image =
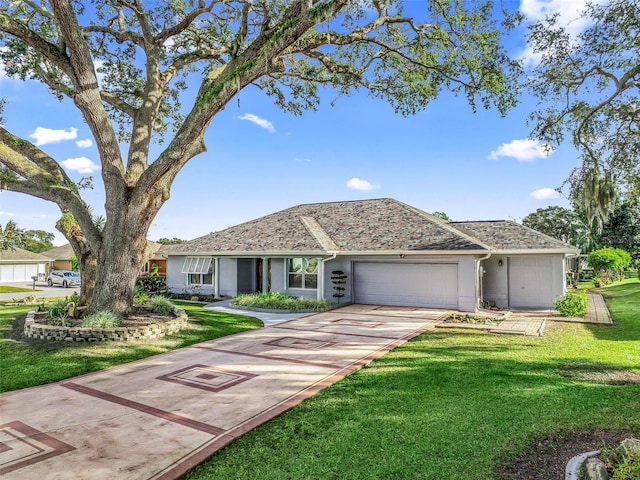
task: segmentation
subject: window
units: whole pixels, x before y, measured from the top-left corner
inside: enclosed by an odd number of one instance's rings
[[[314,258],[292,258],[287,260],[288,284],[288,288],[311,289],[317,289],[318,260]]]
[[[211,257],[186,257],[183,266],[182,273],[187,274],[187,283],[190,285],[213,285],[213,262]]]

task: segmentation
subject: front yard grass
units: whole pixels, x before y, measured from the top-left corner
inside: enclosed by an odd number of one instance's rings
[[[189,317],[190,326],[176,334],[161,339],[141,342],[77,343],[46,341],[21,341],[19,333],[12,331],[12,322],[14,318],[24,315],[35,306],[0,306],[0,392],[4,392],[57,381],[166,352],[179,348],[243,331],[261,327],[263,323],[252,317],[204,310],[201,306],[186,303],[174,302],[186,311]]]
[[[619,430],[640,436],[640,384],[636,382],[640,373],[640,280],[632,279],[601,289],[616,323],[612,326],[556,323],[549,327],[544,338],[434,331],[422,335],[234,442],[185,477],[191,480],[218,478],[249,479],[367,479],[476,480],[498,479],[503,468],[532,445],[549,436],[568,434],[575,431]],[[614,384],[622,378],[630,381],[626,385]]]
[[[17,287],[6,285],[0,285],[0,293],[7,293],[28,292],[37,292],[42,291],[37,289],[35,291],[31,288],[27,288]]]

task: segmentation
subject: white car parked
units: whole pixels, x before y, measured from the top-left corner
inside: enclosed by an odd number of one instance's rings
[[[52,270],[49,274],[47,281],[49,286],[58,285],[62,286],[66,288],[76,286],[80,286],[81,282],[81,278],[78,272],[63,270]]]

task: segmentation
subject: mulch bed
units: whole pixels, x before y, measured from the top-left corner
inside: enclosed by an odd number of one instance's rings
[[[175,315],[162,315],[153,311],[148,308],[140,306],[135,306],[130,314],[126,317],[122,319],[121,327],[138,327],[156,323],[162,323],[176,319]],[[46,325],[50,320],[45,313],[36,313],[34,319],[35,323],[38,323]]]
[[[596,430],[592,431],[582,431],[547,437],[536,442],[523,454],[513,460],[510,466],[499,472],[499,479],[504,480],[564,480],[566,465],[571,458],[582,453],[597,450],[605,446],[616,446],[623,440],[634,436],[631,432],[616,430],[611,431]]]

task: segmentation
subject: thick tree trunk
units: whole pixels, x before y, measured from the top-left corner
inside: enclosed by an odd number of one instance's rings
[[[117,206],[116,211],[110,210],[108,219],[104,227],[102,245],[97,255],[96,276],[95,286],[88,310],[89,314],[106,309],[124,316],[132,309],[134,292],[136,281],[147,254],[147,239],[148,229],[165,199],[163,195],[154,190],[147,192],[139,199],[131,198]]]
[[[97,265],[97,259],[85,245],[83,249],[80,245],[77,249],[74,245],[74,250],[79,261],[81,277],[82,279],[80,293],[80,305],[88,305],[91,303],[93,294],[95,290]],[[81,252],[79,256],[77,252]]]
[[[87,305],[91,303],[96,281],[97,258],[90,249],[89,243],[86,237],[72,216],[68,212],[64,213],[62,217],[57,223],[56,228],[68,239],[80,266],[80,272],[82,279],[80,293],[80,305]]]

